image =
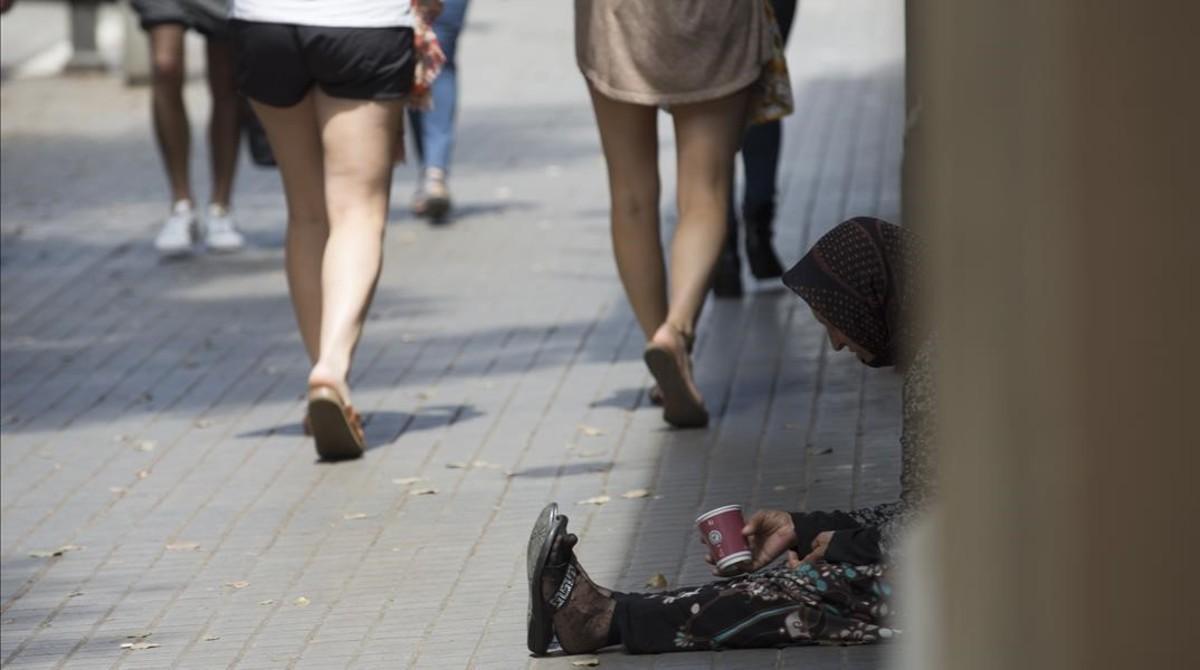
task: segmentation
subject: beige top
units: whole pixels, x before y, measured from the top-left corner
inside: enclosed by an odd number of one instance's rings
[[[662,106],[699,102],[727,96],[755,82],[772,56],[773,33],[762,0],[575,0],[576,54],[579,67],[592,85],[607,97],[631,103]]]

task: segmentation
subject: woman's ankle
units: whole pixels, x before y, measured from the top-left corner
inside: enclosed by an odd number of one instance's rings
[[[310,388],[321,386],[331,387],[336,391],[345,403],[350,404],[350,390],[346,378],[346,372],[340,372],[335,368],[327,363],[318,361],[313,367],[308,378],[308,384]]]
[[[694,335],[693,328],[690,321],[679,321],[668,318],[659,328],[652,337],[652,341],[674,345],[680,340],[689,354],[691,352]]]

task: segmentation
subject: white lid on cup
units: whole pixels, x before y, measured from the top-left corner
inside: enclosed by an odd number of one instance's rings
[[[752,556],[750,551],[744,550],[727,556],[717,563],[716,567],[719,572],[725,572],[726,569],[737,564],[750,561]]]

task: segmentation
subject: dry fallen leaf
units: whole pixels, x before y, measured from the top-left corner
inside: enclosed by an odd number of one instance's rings
[[[258,605],[265,606],[273,605],[276,601],[272,599],[267,599],[258,602]]]
[[[174,543],[170,543],[166,545],[166,549],[170,551],[191,551],[199,549],[200,544],[196,542],[176,542]]]
[[[414,489],[410,491],[410,495],[414,496],[433,495],[438,493],[440,491],[436,488],[429,487],[431,488],[422,488]]]
[[[120,645],[122,649],[137,650],[145,650],[159,647],[160,645],[156,643],[146,642],[128,642]]]
[[[433,398],[436,394],[435,390],[429,389],[431,390],[425,390],[419,391],[415,394],[418,399],[424,400],[428,400]]]
[[[236,589],[243,589],[249,586],[250,582],[243,580],[238,581],[230,582],[225,585]]]
[[[604,431],[596,427],[584,424],[579,424],[579,429],[583,434],[589,437],[595,437],[605,435]]]
[[[143,469],[136,472],[136,475],[139,480],[143,480],[149,477],[152,472],[148,469]]]
[[[636,489],[630,490],[622,494],[622,497],[628,499],[636,499],[649,497],[651,492],[646,489],[640,488]]]
[[[657,573],[646,581],[645,586],[649,588],[655,588],[660,589],[668,587],[668,582],[665,576],[661,573]]]
[[[577,502],[577,505],[602,505],[610,501],[610,497],[606,495],[599,495],[601,496],[596,496],[583,500]]]
[[[468,464],[464,462],[449,462],[444,466],[448,469],[464,469],[468,468]]]
[[[208,635],[203,638],[203,641],[214,641],[219,640],[221,639],[219,635]]]
[[[424,481],[422,477],[405,477],[403,478],[397,478],[392,480],[393,483],[399,485],[409,485],[417,482]]]
[[[52,550],[44,550],[31,552],[29,556],[36,558],[43,558],[58,557],[68,552],[82,549],[82,547],[71,544],[67,544]]]
[[[307,597],[301,596],[294,599],[294,605],[298,607],[307,607],[311,601]]]
[[[350,513],[344,514],[344,520],[356,520],[368,518],[368,514],[361,512],[357,512],[355,513]]]
[[[81,591],[74,591],[69,594],[68,595],[69,598],[73,598],[78,597],[83,595],[85,594]]]
[[[572,661],[572,666],[579,667],[597,667],[601,661],[596,657],[590,657],[592,658],[583,659],[575,661]]]

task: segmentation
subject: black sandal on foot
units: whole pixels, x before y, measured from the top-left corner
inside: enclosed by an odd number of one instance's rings
[[[566,529],[567,517],[560,514],[556,503],[550,503],[542,511],[531,532],[527,553],[527,570],[530,593],[528,613],[528,629],[527,644],[530,651],[536,655],[545,655],[553,638],[553,619],[555,607],[546,601],[542,594],[542,582],[551,557],[551,551],[556,541]]]

